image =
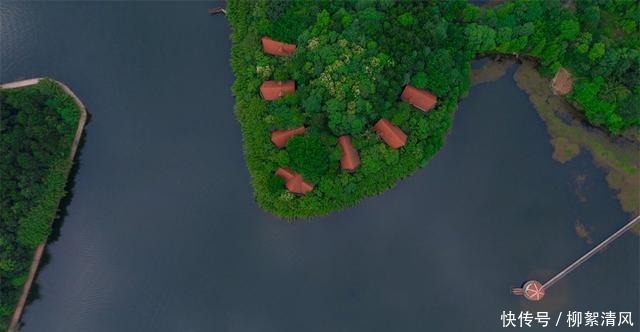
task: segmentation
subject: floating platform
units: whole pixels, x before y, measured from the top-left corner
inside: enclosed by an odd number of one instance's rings
[[[546,290],[572,271],[608,245],[627,231],[637,224],[640,224],[640,215],[639,215],[618,230],[571,264],[554,276],[544,284],[542,284],[538,281],[534,280],[527,281],[522,288],[512,288],[512,294],[519,296],[524,296],[527,300],[534,301],[540,301],[544,296]]]
[[[535,280],[530,280],[525,283],[523,287],[523,295],[527,300],[534,301],[540,301],[544,297],[545,293],[543,286],[539,281]]]

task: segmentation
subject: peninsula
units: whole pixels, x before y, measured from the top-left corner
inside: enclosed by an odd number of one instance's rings
[[[57,217],[58,207],[65,194],[65,185],[80,141],[87,115],[84,105],[65,84],[51,79],[37,78],[0,85],[0,109],[2,134],[0,138],[0,183],[1,199],[0,212],[0,287],[2,298],[0,305],[0,330],[16,330],[51,229],[51,222]]]
[[[246,161],[252,177],[257,201],[266,210],[287,219],[316,216],[354,205],[363,198],[380,193],[422,167],[439,150],[450,127],[458,101],[466,95],[470,86],[470,61],[481,55],[502,54],[517,58],[524,57],[534,60],[539,73],[552,81],[553,91],[574,105],[588,122],[612,135],[633,139],[633,128],[639,124],[640,81],[638,71],[640,36],[635,18],[640,10],[635,2],[557,1],[509,1],[494,7],[481,8],[465,1],[419,2],[377,1],[341,2],[276,1],[262,2],[230,0],[226,9],[232,26],[232,66],[236,76],[233,91],[236,97],[236,113],[242,128]]]

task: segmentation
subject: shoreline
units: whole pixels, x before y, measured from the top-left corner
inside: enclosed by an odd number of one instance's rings
[[[48,240],[48,238],[36,247],[27,279],[23,287],[23,290],[15,307],[7,332],[13,332],[17,331],[21,316],[25,306],[28,295],[34,280]],[[80,110],[80,114],[76,131],[71,147],[69,158],[70,163],[66,173],[66,179],[68,182],[68,177],[70,173],[86,122],[87,118],[87,114],[86,107],[73,91],[69,87],[63,83],[54,79],[48,78],[60,86],[64,92],[71,96]],[[12,82],[0,85],[1,89],[15,89],[35,85],[45,78],[35,78]],[[50,226],[56,218],[50,220]]]
[[[637,183],[640,183],[640,159],[637,153],[638,145],[623,134],[619,136],[614,136],[600,129],[587,124],[579,111],[563,96],[554,95],[551,90],[549,79],[541,76],[536,67],[536,62],[522,57],[518,58],[502,55],[502,59],[498,61],[488,56],[488,62],[478,69],[473,69],[471,73],[472,86],[496,80],[505,75],[509,67],[514,64],[520,64],[513,77],[519,88],[527,94],[534,108],[545,124],[553,151],[551,158],[563,164],[571,160],[583,150],[591,155],[594,164],[605,171],[608,187],[613,190],[622,210],[632,216],[637,215],[640,211],[640,202],[636,199],[640,193]],[[640,227],[635,227],[631,231],[640,236]]]
[[[594,164],[605,171],[607,184],[614,191],[622,209],[632,217],[640,214],[640,203],[638,199],[640,192],[638,185],[640,181],[640,157],[638,153],[638,145],[623,136],[614,136],[601,129],[584,123],[584,119],[575,113],[581,114],[570,101],[561,96],[554,95],[551,91],[549,84],[540,84],[548,80],[541,76],[532,64],[524,62],[515,73],[514,79],[517,85],[528,94],[531,102],[539,115],[546,125],[554,151],[552,157],[556,161],[563,163],[570,161],[583,150],[591,154]],[[640,227],[636,226],[630,230],[640,236]]]

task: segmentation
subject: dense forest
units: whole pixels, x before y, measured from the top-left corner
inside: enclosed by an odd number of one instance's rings
[[[481,8],[463,1],[286,1],[231,0],[227,5],[232,28],[232,65],[236,78],[233,89],[236,100],[236,113],[242,127],[246,157],[259,205],[284,218],[307,217],[322,214],[354,204],[364,197],[382,192],[424,165],[440,148],[452,122],[452,115],[459,101],[470,89],[470,61],[480,55],[497,53],[537,58],[540,72],[550,77],[561,67],[568,68],[576,80],[573,92],[566,97],[581,110],[592,124],[615,134],[639,124],[640,68],[639,4],[633,1],[509,1],[495,7]],[[427,89],[438,96],[438,106],[426,114],[398,100],[405,84]],[[280,166],[292,168],[317,185],[307,196],[299,197],[286,191],[281,180],[272,174]],[[371,127],[381,117],[388,118],[408,135],[407,145],[395,151],[385,145]],[[337,136],[349,133],[360,154],[362,165],[356,172],[348,173],[339,169],[340,151],[336,143]],[[296,80],[296,92],[276,101],[264,102],[258,93],[261,82],[271,80]],[[295,53],[288,57],[275,57],[263,53],[259,39],[263,36],[298,45]],[[270,131],[307,125],[307,134],[291,139],[285,149],[279,150],[269,141]]]
[[[35,248],[48,237],[50,230],[50,223],[56,215],[59,203],[65,193],[64,189],[68,172],[70,168],[69,154],[78,124],[80,111],[73,98],[66,93],[56,82],[49,80],[42,80],[36,85],[21,88],[0,90],[0,269],[0,330],[6,329],[6,324],[13,311],[27,277]]]
[[[511,1],[494,8],[485,10],[469,5],[463,10],[462,21],[468,24],[464,32],[477,53],[490,52],[528,55],[539,59],[541,73],[548,75],[555,73],[561,66],[567,68],[577,79],[573,92],[567,97],[583,112],[590,123],[603,128],[614,134],[640,123],[640,5],[636,0],[582,0],[578,1]]]

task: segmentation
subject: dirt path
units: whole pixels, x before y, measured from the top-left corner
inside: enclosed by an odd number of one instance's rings
[[[47,240],[44,240],[35,250],[33,259],[30,268],[27,280],[24,285],[22,293],[19,299],[9,325],[7,332],[13,332],[17,331],[21,316],[32,284],[38,269],[39,264],[43,255]],[[71,162],[67,171],[68,176],[72,166],[87,118],[86,108],[82,102],[73,92],[68,86],[61,82],[53,80],[69,95],[73,98],[80,110],[80,115],[77,128],[70,152],[69,158]],[[34,85],[40,82],[44,78],[34,78],[0,85],[0,88],[7,89],[19,88]]]
[[[5,89],[10,89],[24,87],[37,84],[42,78],[33,78],[35,79],[30,79],[13,82],[0,85],[0,88]]]

